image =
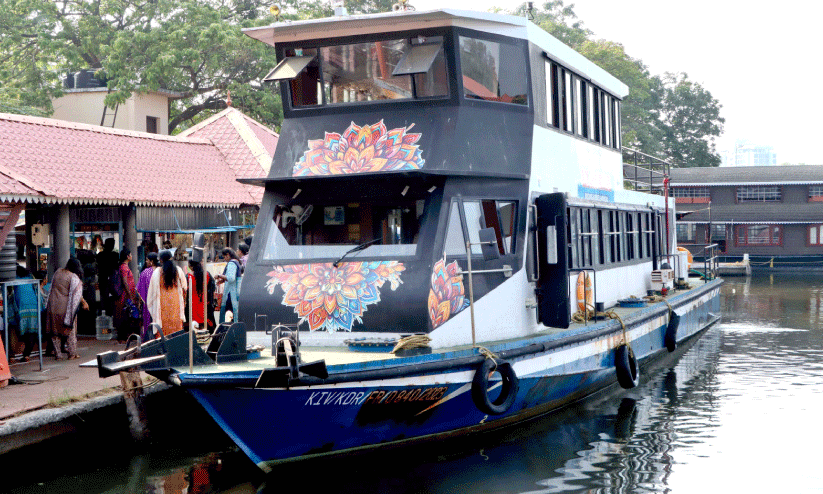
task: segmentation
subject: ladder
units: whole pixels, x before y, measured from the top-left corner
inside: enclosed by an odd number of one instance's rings
[[[105,126],[114,127],[116,120],[117,112],[119,107],[119,103],[114,106],[113,109],[105,105],[104,104],[103,112],[100,125]],[[111,121],[109,125],[106,123],[108,117],[111,117]]]

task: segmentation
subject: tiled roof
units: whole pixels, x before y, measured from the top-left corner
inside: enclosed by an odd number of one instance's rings
[[[249,193],[245,185],[240,184],[218,148],[206,140],[167,136],[74,123],[45,118],[4,114],[0,113],[0,139],[3,151],[0,155],[0,200],[32,202],[123,205],[131,203],[152,206],[179,205],[210,207],[225,207],[259,203]]]
[[[750,224],[823,223],[823,207],[820,202],[786,204],[777,202],[769,203],[752,203],[738,205],[712,205],[710,209],[708,204],[704,204],[702,209],[685,215],[681,218],[680,223],[691,222],[706,223],[710,221],[721,223]]]
[[[278,134],[260,124],[233,107],[229,107],[219,113],[179,134],[179,136],[206,139],[213,143],[222,152],[238,178],[258,178],[267,176],[271,165],[275,149],[279,138]],[[258,186],[246,185],[250,194],[256,199],[258,203],[262,200],[263,188]]]
[[[672,186],[707,185],[749,185],[758,184],[823,183],[823,166],[817,165],[793,165],[791,166],[759,166],[737,167],[711,167],[671,168],[670,175]]]

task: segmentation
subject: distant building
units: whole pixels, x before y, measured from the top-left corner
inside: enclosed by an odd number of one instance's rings
[[[113,108],[106,107],[104,101],[109,92],[105,82],[94,78],[94,70],[83,70],[67,76],[64,80],[64,96],[52,100],[54,111],[51,117],[55,119],[101,126],[124,130],[130,130],[165,135],[169,135],[169,109],[170,101],[176,93],[165,90],[152,91],[141,94],[134,94],[123,103]]]
[[[740,258],[748,253],[754,266],[799,266],[807,268],[823,268],[823,166],[795,166],[771,166],[728,168],[673,168],[670,173],[672,192],[676,202],[676,214],[678,218],[677,241],[697,256],[702,256],[703,245],[718,244],[722,253],[731,260]]]
[[[777,161],[776,154],[772,146],[758,145],[749,143],[745,141],[738,140],[732,150],[728,150],[721,152],[721,166],[773,166],[777,165]]]

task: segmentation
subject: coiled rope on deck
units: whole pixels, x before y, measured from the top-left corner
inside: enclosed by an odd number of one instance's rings
[[[400,350],[408,350],[408,349],[425,347],[429,346],[431,339],[430,337],[424,334],[416,334],[401,338],[390,352],[395,353]]]

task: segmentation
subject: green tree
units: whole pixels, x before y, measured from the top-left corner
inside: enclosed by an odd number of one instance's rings
[[[665,153],[682,166],[692,167],[719,166],[721,160],[715,149],[715,138],[722,133],[724,119],[718,115],[722,106],[702,85],[688,79],[687,73],[674,74],[667,73],[661,78],[664,90],[660,111],[660,119],[662,123],[662,141]]]
[[[651,74],[643,62],[628,55],[620,43],[593,38],[593,33],[584,26],[575,13],[573,4],[565,5],[563,0],[551,0],[529,13],[524,4],[510,13],[517,15],[531,15],[533,22],[553,36],[585,56],[628,86],[629,94],[622,102],[622,144],[649,154],[666,156],[685,166],[716,166],[721,161],[714,147],[714,140],[722,131],[723,119],[719,117],[720,105],[705,88],[687,79],[684,74],[680,76],[668,74],[662,77]]]
[[[225,108],[226,92],[231,91],[234,106],[269,125],[279,124],[281,117],[279,95],[258,82],[275,63],[274,49],[242,35],[241,28],[267,24],[272,21],[267,9],[274,0],[212,0],[175,2],[171,0],[79,0],[75,2],[55,2],[48,0],[19,0],[0,2],[0,97],[51,110],[50,98],[62,95],[60,80],[64,74],[82,69],[96,69],[98,77],[104,78],[111,92],[106,99],[108,105],[113,106],[126,100],[131,94],[161,89],[172,93],[170,130],[180,127],[188,121]]]

